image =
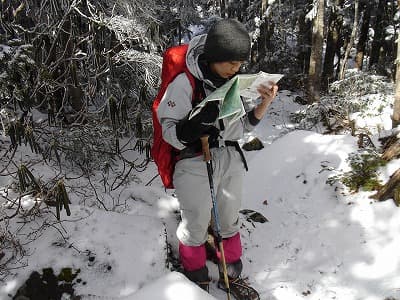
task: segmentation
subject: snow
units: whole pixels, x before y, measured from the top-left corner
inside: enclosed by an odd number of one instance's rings
[[[12,52],[12,48],[10,46],[2,44],[0,44],[0,60],[4,58],[6,54],[10,54]]]
[[[357,149],[357,138],[349,135],[324,135],[311,131],[294,130],[288,116],[300,107],[292,101],[294,97],[289,91],[281,91],[266,117],[245,140],[258,136],[266,147],[260,151],[245,152],[250,170],[246,173],[242,207],[262,213],[269,221],[264,223],[257,223],[240,214],[243,249],[244,275],[259,292],[262,300],[330,299],[351,300],[383,300],[389,297],[400,298],[400,211],[392,201],[377,202],[369,198],[371,192],[362,191],[350,194],[340,186],[332,186],[325,183],[329,177],[348,168],[346,161],[347,155]],[[27,265],[16,269],[0,288],[0,299],[10,299],[32,271],[50,267],[57,271],[66,266],[81,270],[78,277],[83,281],[74,285],[76,293],[84,299],[175,299],[192,299],[197,300],[226,299],[226,295],[215,288],[208,294],[186,279],[182,274],[169,271],[166,266],[166,242],[170,242],[172,250],[176,253],[177,243],[175,234],[179,204],[172,191],[164,191],[158,178],[146,186],[155,173],[155,168],[153,164],[137,176],[141,179],[131,182],[118,192],[118,201],[113,210],[105,210],[94,206],[95,199],[84,206],[79,194],[71,193],[71,217],[66,217],[65,210],[61,212],[63,221],[60,225],[50,213],[44,217],[52,226],[27,245],[29,255],[22,259]],[[381,170],[381,176],[385,181],[400,166],[400,162],[395,160]],[[385,124],[390,119],[389,110],[383,110],[378,117],[371,115],[374,125],[378,122]],[[102,195],[102,186],[99,182],[98,196],[110,207],[116,196]],[[33,198],[25,197],[24,208],[29,209],[34,203]],[[42,174],[49,172],[48,167],[36,165],[35,170]],[[40,225],[43,219],[36,219],[30,223],[30,229]],[[212,275],[217,276],[216,265],[208,263]],[[364,124],[370,124],[365,116],[355,114],[353,118],[364,118]],[[4,177],[0,181],[1,187],[7,183]],[[21,228],[20,233],[26,233],[29,228]],[[11,229],[18,228],[18,224],[11,224]]]
[[[141,300],[155,299],[166,300],[185,300],[189,299],[198,300],[209,300],[216,299],[203,290],[198,288],[189,281],[183,274],[175,272],[171,272],[165,276],[146,286],[142,289],[137,292],[132,299]],[[157,290],[157,294],[153,293]]]

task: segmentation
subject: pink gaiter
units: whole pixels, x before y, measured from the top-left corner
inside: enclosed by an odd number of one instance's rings
[[[179,243],[179,253],[181,262],[185,270],[189,271],[193,271],[201,268],[205,266],[206,262],[206,252],[204,244],[199,246],[187,246],[180,242]]]
[[[242,254],[242,248],[241,243],[240,234],[238,231],[238,233],[231,237],[226,239],[223,239],[223,245],[225,257],[227,263],[232,263],[236,262],[241,258]],[[218,245],[216,245],[218,259],[221,259],[221,255],[218,249]]]

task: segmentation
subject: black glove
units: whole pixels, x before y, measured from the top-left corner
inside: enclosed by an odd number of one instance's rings
[[[208,141],[210,145],[213,142],[217,141],[219,136],[220,130],[214,126],[210,126],[203,134],[204,135],[208,135],[209,137]]]
[[[190,113],[183,119],[178,122],[176,126],[176,131],[177,137],[184,145],[188,145],[193,143],[197,141],[202,136],[206,134],[210,136],[209,141],[218,139],[219,134],[219,130],[215,126],[211,125],[214,124],[217,118],[219,113],[218,104],[216,101],[209,101],[202,109],[199,113],[189,120],[188,118]]]
[[[217,139],[219,135],[219,130],[215,126],[211,125],[205,125],[201,123],[194,122],[186,117],[178,122],[176,126],[176,134],[179,141],[185,145],[189,145],[195,143],[193,142],[199,141],[200,137],[204,135],[209,135],[209,141],[213,141]]]
[[[218,117],[219,113],[218,101],[210,101],[200,110],[201,111],[190,120],[197,123],[205,124],[204,125],[213,125]]]

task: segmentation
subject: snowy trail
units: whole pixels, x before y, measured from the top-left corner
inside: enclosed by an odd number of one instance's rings
[[[356,139],[347,135],[328,136],[309,131],[292,131],[288,114],[299,107],[292,102],[288,92],[282,91],[267,117],[248,138],[256,135],[263,141],[265,148],[260,151],[246,152],[250,171],[246,174],[242,208],[257,211],[267,218],[268,222],[262,223],[249,219],[248,215],[240,214],[244,275],[249,277],[249,281],[259,292],[262,300],[369,300],[400,299],[400,210],[390,201],[378,203],[368,198],[370,193],[343,194],[342,190],[326,184],[327,177],[334,175],[334,170],[347,169],[346,156],[357,148]],[[226,294],[213,285],[211,295],[204,292],[179,273],[169,271],[166,267],[166,240],[174,251],[177,247],[175,231],[178,220],[178,202],[171,191],[164,191],[158,179],[149,186],[132,182],[114,196],[123,204],[114,211],[110,211],[79,205],[79,195],[72,195],[71,216],[62,224],[64,237],[56,230],[48,230],[29,245],[29,265],[16,271],[16,275],[0,287],[0,299],[8,300],[29,276],[32,271],[48,267],[58,270],[66,266],[81,270],[75,288],[76,294],[97,296],[83,296],[82,300],[132,300],[181,300],[226,299]],[[392,161],[382,172],[383,180],[400,167],[400,161]],[[146,172],[141,173],[143,183],[148,182],[155,174],[154,166],[150,165]],[[218,276],[215,264],[209,264],[213,278]],[[28,232],[29,228],[21,228],[21,234]]]

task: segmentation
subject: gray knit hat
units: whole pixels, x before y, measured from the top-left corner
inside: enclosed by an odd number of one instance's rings
[[[243,24],[234,19],[224,19],[215,23],[210,29],[207,35],[204,47],[204,58],[209,62],[236,61],[247,61],[250,53],[250,37]]]

